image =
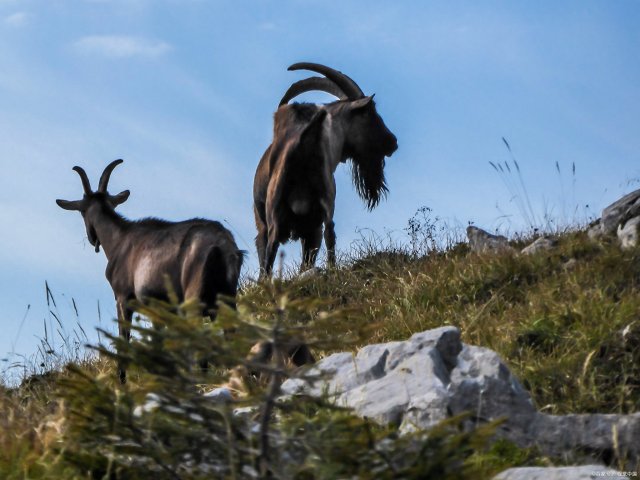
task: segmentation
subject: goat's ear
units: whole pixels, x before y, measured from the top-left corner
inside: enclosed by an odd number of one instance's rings
[[[350,102],[350,108],[352,111],[361,109],[371,104],[375,94],[372,94],[374,95],[364,97]]]
[[[58,199],[57,198],[56,202],[58,206],[66,210],[78,211],[82,211],[83,204],[82,200],[71,201]]]
[[[130,190],[125,190],[114,196],[110,196],[109,201],[110,199],[110,203],[115,207],[125,202],[128,198],[130,194]]]

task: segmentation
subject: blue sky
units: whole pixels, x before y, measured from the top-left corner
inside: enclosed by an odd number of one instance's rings
[[[488,164],[511,160],[501,138],[507,138],[520,165],[536,216],[548,212],[558,220],[587,217],[638,185],[640,174],[640,3],[633,1],[506,2],[502,1],[352,1],[272,0],[232,2],[191,0],[0,0],[0,217],[5,225],[0,240],[0,300],[3,306],[0,357],[11,361],[34,352],[45,321],[51,325],[44,292],[45,279],[56,295],[59,316],[70,331],[78,319],[90,336],[97,324],[96,303],[101,302],[103,326],[115,313],[110,287],[104,277],[105,258],[88,245],[80,215],[57,208],[55,198],[78,199],[82,189],[72,166],[83,165],[94,183],[105,165],[116,157],[126,160],[112,175],[111,190],[131,189],[131,198],[118,209],[131,219],[150,215],[176,220],[199,216],[226,221],[241,247],[250,251],[246,273],[256,272],[251,189],[255,165],[271,139],[272,113],[285,89],[306,72],[286,72],[287,66],[298,61],[317,61],[341,70],[355,79],[366,93],[376,93],[377,108],[399,141],[399,149],[387,164],[389,199],[369,213],[353,191],[347,169],[339,169],[336,223],[339,249],[347,250],[361,228],[401,236],[409,218],[424,204],[452,225],[465,226],[470,221],[483,228],[514,232],[524,226],[523,216],[504,181]],[[298,245],[287,249],[289,262],[299,261]],[[306,94],[307,101],[326,101],[324,94]],[[77,320],[70,299],[77,301]]]

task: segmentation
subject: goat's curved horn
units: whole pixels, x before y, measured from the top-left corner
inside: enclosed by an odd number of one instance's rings
[[[320,77],[312,77],[295,82],[289,88],[280,101],[279,106],[286,104],[295,97],[305,92],[318,90],[326,92],[342,100],[348,99],[348,97],[337,84],[328,78]]]
[[[338,87],[344,91],[351,100],[364,97],[365,95],[355,81],[343,73],[331,68],[320,64],[308,62],[300,62],[292,65],[288,68],[289,71],[305,69],[319,73],[324,75],[335,83]]]
[[[73,170],[77,172],[81,179],[82,185],[83,185],[83,189],[85,194],[90,195],[92,192],[90,182],[87,175],[85,171],[82,167],[77,166],[73,166]]]
[[[105,193],[107,192],[107,188],[111,173],[116,166],[124,162],[121,158],[110,163],[104,170],[101,176],[99,183],[98,192]]]

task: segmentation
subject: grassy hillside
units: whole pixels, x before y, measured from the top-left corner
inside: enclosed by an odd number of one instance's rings
[[[352,350],[369,343],[405,339],[416,332],[444,325],[459,326],[464,341],[496,350],[531,393],[538,408],[548,413],[640,411],[640,250],[622,252],[615,243],[594,243],[580,231],[561,234],[556,249],[533,256],[474,254],[463,243],[444,250],[433,250],[430,245],[385,247],[362,245],[335,269],[303,279],[278,280],[266,285],[246,284],[236,312],[222,312],[221,323],[237,328],[235,340],[224,342],[217,325],[206,324],[189,314],[189,307],[176,312],[157,304],[141,312],[167,329],[139,325],[139,340],[123,351],[131,366],[131,381],[124,388],[115,383],[113,352],[101,348],[92,360],[0,392],[0,478],[148,478],[150,461],[158,478],[211,478],[211,473],[184,470],[199,452],[207,451],[207,461],[236,465],[220,474],[220,478],[249,478],[260,473],[261,442],[247,433],[229,411],[201,400],[202,389],[228,381],[231,367],[239,363],[254,339],[303,335],[319,358],[333,351]],[[285,413],[273,427],[282,437],[280,447],[297,452],[295,475],[280,464],[281,473],[294,478],[424,478],[428,473],[443,478],[486,478],[507,466],[551,461],[502,443],[484,449],[487,431],[459,434],[454,426],[444,427],[440,435],[399,440],[388,430],[319,404],[304,403],[276,407]],[[244,387],[243,405],[261,409],[272,400],[270,385],[259,382]],[[164,413],[150,416],[133,413],[153,394],[159,393],[168,405]],[[207,354],[218,367],[205,373],[193,368],[193,358]],[[248,462],[256,471],[241,468]],[[402,459],[395,458],[393,452],[403,452]]]
[[[503,254],[472,254],[464,244],[418,257],[400,248],[371,252],[348,261],[342,267],[309,280],[290,283],[290,295],[295,298],[316,297],[327,300],[331,308],[342,308],[350,312],[344,322],[330,327],[326,335],[342,335],[358,327],[373,326],[357,345],[405,339],[416,332],[445,325],[453,325],[461,329],[463,342],[488,347],[498,352],[531,392],[538,407],[550,413],[585,412],[625,413],[640,410],[640,250],[622,252],[615,243],[595,243],[588,239],[585,232],[571,232],[558,236],[558,247],[549,252],[530,256]],[[260,287],[251,292],[261,301]],[[521,240],[513,245],[522,246],[528,242]]]

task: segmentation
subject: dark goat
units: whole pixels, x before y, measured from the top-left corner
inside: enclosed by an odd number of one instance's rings
[[[116,297],[119,325],[119,334],[128,341],[130,336],[130,327],[133,311],[127,306],[131,299],[142,301],[146,298],[167,298],[166,285],[167,278],[180,301],[196,298],[203,304],[203,313],[215,317],[217,295],[223,295],[232,298],[236,295],[243,254],[238,248],[231,233],[218,222],[202,219],[195,219],[179,222],[170,222],[153,218],[131,221],[115,212],[115,207],[126,201],[129,196],[129,190],[111,196],[106,190],[112,170],[123,160],[116,160],[106,167],[100,179],[98,190],[93,193],[86,172],[79,166],[72,167],[80,176],[84,191],[82,200],[71,201],[55,200],[62,209],[79,211],[83,217],[89,241],[97,253],[101,244],[107,258],[106,276]],[[118,372],[123,383],[127,377],[124,369],[121,365]]]
[[[339,163],[351,160],[353,181],[358,193],[371,210],[387,192],[384,175],[385,158],[397,150],[397,139],[389,130],[376,110],[373,96],[366,96],[354,81],[342,73],[320,64],[308,63],[296,63],[289,70],[305,69],[321,73],[325,77],[312,77],[294,83],[285,94],[274,117],[274,139],[259,162],[254,181],[254,211],[257,230],[256,243],[262,275],[270,275],[279,245],[291,239],[300,239],[302,244],[302,270],[313,266],[324,235],[330,265],[335,265],[335,235],[333,218],[334,214],[336,189],[334,173]],[[304,103],[287,105],[288,101],[300,94],[311,90],[321,90],[338,97],[339,101],[322,105]]]

